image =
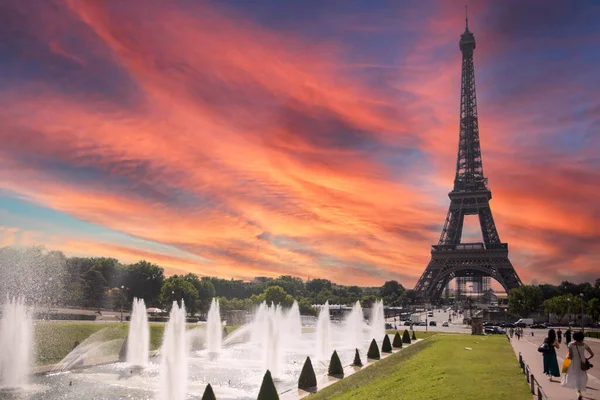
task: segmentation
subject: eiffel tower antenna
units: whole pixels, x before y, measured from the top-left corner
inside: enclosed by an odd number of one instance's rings
[[[466,282],[476,282],[481,285],[485,277],[491,277],[500,283],[507,292],[522,284],[508,257],[508,244],[501,242],[492,214],[489,202],[493,197],[483,170],[479,130],[475,83],[475,74],[473,57],[476,44],[474,34],[468,30],[468,18],[466,14],[466,31],[461,35],[459,46],[462,56],[461,93],[458,153],[453,190],[448,194],[451,202],[438,244],[432,246],[430,262],[415,287],[416,294],[423,300],[436,301],[450,281],[456,278],[459,291]],[[461,243],[465,215],[477,215],[479,219],[483,242],[473,243]]]
[[[468,31],[468,7],[469,6],[465,5],[465,10],[466,26],[466,31]]]

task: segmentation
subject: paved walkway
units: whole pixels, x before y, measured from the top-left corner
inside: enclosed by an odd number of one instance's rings
[[[577,395],[575,391],[561,387],[559,382],[549,382],[547,377],[543,373],[543,364],[542,355],[536,350],[544,337],[524,337],[519,341],[515,336],[511,341],[514,350],[516,355],[521,354],[525,363],[529,365],[531,372],[539,383],[549,400],[573,400],[577,399]],[[588,372],[588,379],[587,390],[583,395],[585,400],[591,399],[600,400],[600,363],[598,360],[600,357],[597,353],[591,363],[597,365]],[[566,352],[566,348],[563,344],[557,351],[559,366],[562,366]]]

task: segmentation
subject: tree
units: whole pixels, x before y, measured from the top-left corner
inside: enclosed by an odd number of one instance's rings
[[[315,294],[319,293],[323,290],[325,289],[330,291],[332,287],[331,281],[324,279],[314,279],[306,282],[306,289],[307,291]]]
[[[403,343],[406,344],[411,344],[411,338],[409,333],[407,329],[405,329],[403,333],[402,340]]]
[[[344,377],[344,373],[342,365],[339,357],[336,350],[335,352],[335,349],[331,357],[328,369],[328,375],[338,377]]]
[[[272,378],[271,374],[269,370],[267,370],[264,376],[258,395],[257,400],[278,400],[279,398],[277,391]]]
[[[372,341],[368,350],[367,354],[367,358],[379,360],[380,358],[380,352],[376,342],[374,338]]]
[[[600,299],[597,297],[592,299],[587,302],[587,312],[590,317],[591,317],[592,321],[592,322],[597,323],[600,318]]]
[[[202,280],[198,278],[195,274],[190,273],[182,277],[187,281],[191,283],[198,292],[198,299],[196,304],[196,308],[202,313],[207,313],[209,308],[212,300],[215,296],[215,289],[213,284],[208,280]]]
[[[356,347],[355,352],[355,356],[352,364],[353,366],[357,366],[361,367],[363,366],[358,349]]]
[[[164,280],[164,270],[158,265],[143,260],[125,267],[123,283],[128,288],[127,295],[129,303],[135,297],[144,299],[145,304],[149,306],[158,305],[158,299]]]
[[[385,353],[392,353],[392,345],[390,341],[389,336],[386,334],[384,337],[384,339],[382,345],[382,352]]]
[[[210,382],[206,387],[203,395],[201,400],[216,400],[216,398],[213,390],[211,384],[210,386]]]
[[[400,335],[398,331],[395,334],[392,345],[393,345],[394,348],[402,348],[402,340]]]
[[[518,315],[524,318],[528,317],[533,312],[537,311],[542,306],[543,296],[541,289],[539,287],[530,285],[525,285],[511,290],[509,291],[509,311],[513,314]]]
[[[308,298],[302,298],[298,300],[298,302],[299,310],[301,315],[310,315],[315,316],[317,315],[317,311],[312,305]]]
[[[367,296],[363,296],[360,302],[361,302],[361,306],[365,308],[369,308],[377,301],[377,297],[374,295],[365,295]]]
[[[186,305],[186,310],[193,315],[195,309],[195,305],[198,298],[198,293],[195,287],[181,276],[173,275],[165,280],[161,289],[159,300],[160,302],[165,308],[170,309],[173,300],[179,303],[183,300]]]
[[[312,389],[317,387],[317,382],[315,373],[310,358],[311,357],[307,357],[303,366],[299,379],[298,384],[298,388],[303,389]]]
[[[263,293],[264,299],[268,305],[273,305],[277,304],[281,306],[288,307],[292,305],[294,301],[293,297],[286,293],[284,289],[278,286],[269,286]]]

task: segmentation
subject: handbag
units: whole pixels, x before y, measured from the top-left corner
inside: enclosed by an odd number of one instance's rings
[[[551,349],[550,345],[546,342],[543,342],[538,348],[538,352],[543,353],[550,352],[551,350]]]
[[[580,362],[580,366],[581,370],[585,371],[589,370],[592,366],[588,359],[582,359],[581,355],[580,354],[578,346],[577,345],[575,346],[579,356],[580,360],[583,360]],[[585,354],[585,348],[584,350],[584,356]]]
[[[564,358],[566,359],[564,359],[561,372],[564,374],[567,373],[567,372],[572,360],[567,357]]]

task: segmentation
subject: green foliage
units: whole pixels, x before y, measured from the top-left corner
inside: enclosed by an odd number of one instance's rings
[[[380,352],[376,342],[373,338],[372,341],[368,350],[367,354],[367,358],[379,360],[380,358]]]
[[[195,274],[189,274],[183,276],[183,280],[184,279],[192,284],[198,293],[198,297],[194,305],[193,309],[194,311],[198,310],[200,313],[204,314],[208,312],[213,297],[215,297],[215,289],[213,285],[210,281],[206,280],[202,280],[198,278]]]
[[[580,313],[582,305],[582,301],[580,296],[575,296],[570,294],[554,297],[549,299],[543,302],[544,312],[556,315],[559,320],[562,320],[567,313],[576,314]]]
[[[414,330],[412,332],[412,340],[417,340],[416,334]]]
[[[177,301],[179,304],[182,299],[185,303],[186,311],[193,314],[196,311],[195,306],[198,299],[198,292],[192,283],[191,283],[182,276],[174,275],[165,280],[161,289],[159,300],[165,309],[170,309],[173,301]]]
[[[302,316],[303,315],[308,315],[317,316],[317,312],[316,308],[313,307],[309,299],[305,298],[301,298],[298,302],[299,310]]]
[[[360,301],[362,307],[365,308],[371,308],[373,305],[378,299],[375,295],[365,295],[367,296],[363,296]]]
[[[294,298],[288,294],[286,292],[282,287],[278,286],[269,286],[263,293],[264,299],[268,305],[275,305],[275,304],[286,307],[290,307],[294,302]]]
[[[258,395],[257,400],[278,400],[279,398],[277,391],[272,378],[271,374],[269,370],[267,370],[264,376]]]
[[[386,334],[384,337],[382,344],[382,352],[385,353],[392,353],[392,346],[388,335]]]
[[[586,307],[588,315],[590,316],[593,322],[597,322],[600,318],[600,298],[596,297],[588,301]]]
[[[405,288],[395,280],[384,282],[384,284],[380,290],[380,295],[386,305],[393,306],[400,306],[404,303],[406,303],[406,299]]]
[[[411,344],[411,338],[409,333],[408,330],[405,329],[403,333],[402,340],[403,343],[406,344]]]
[[[518,288],[513,289],[509,291],[509,312],[514,315],[518,315],[524,318],[528,317],[532,313],[538,311],[542,305],[543,301],[543,295],[542,290],[537,286],[525,285]]]
[[[399,333],[400,332],[396,332],[392,343],[394,348],[402,348],[402,339]]]
[[[328,369],[328,375],[338,377],[343,377],[344,373],[342,365],[339,357],[336,350],[335,352],[335,349],[331,357]]]
[[[216,398],[213,389],[209,382],[206,387],[201,400],[216,400]]]
[[[144,299],[145,304],[149,307],[158,305],[158,298],[164,279],[164,272],[162,268],[155,264],[143,260],[124,268],[124,278],[122,284],[129,289],[126,292],[129,303],[135,297]]]
[[[362,367],[363,365],[360,357],[359,350],[357,349],[355,349],[355,356],[352,365]]]
[[[316,376],[311,362],[310,357],[307,357],[303,366],[298,382],[298,388],[303,389],[311,389],[316,388],[317,384]]]

